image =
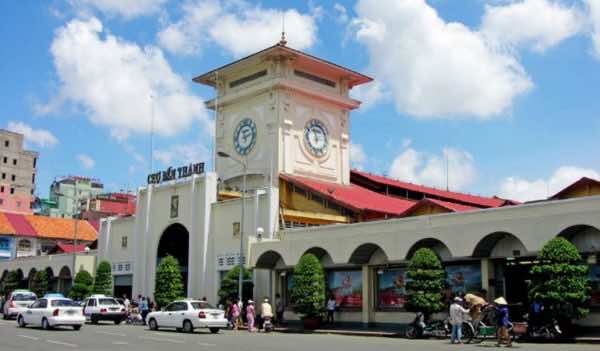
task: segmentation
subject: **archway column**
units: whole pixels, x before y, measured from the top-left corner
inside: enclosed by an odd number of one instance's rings
[[[374,284],[372,270],[368,265],[365,264],[361,266],[362,272],[362,322],[365,327],[369,326],[374,320],[373,300],[372,295],[374,291]]]

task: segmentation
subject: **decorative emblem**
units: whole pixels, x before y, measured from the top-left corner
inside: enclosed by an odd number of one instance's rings
[[[256,143],[257,131],[255,122],[249,118],[246,118],[240,121],[234,132],[233,138],[235,149],[240,155],[245,156],[252,150]]]
[[[325,126],[321,121],[315,119],[311,119],[307,124],[304,130],[304,139],[307,147],[312,154],[317,157],[321,157],[326,155],[328,147],[328,134],[327,130]]]

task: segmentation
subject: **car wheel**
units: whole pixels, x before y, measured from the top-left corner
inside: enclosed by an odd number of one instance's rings
[[[47,330],[51,329],[51,327],[47,319],[45,318],[43,318],[42,321],[42,329]]]
[[[90,318],[91,323],[94,324],[98,324],[98,318],[93,316]]]
[[[152,318],[153,319],[150,319],[148,323],[149,327],[149,329],[155,331],[159,328],[157,323],[156,320]]]
[[[26,323],[24,322],[24,318],[21,316],[19,316],[17,321],[19,326],[19,327],[23,328],[26,327]]]
[[[8,313],[3,313],[3,318],[4,320],[8,320],[9,318],[7,314]]]
[[[123,321],[119,320],[115,320],[114,323],[116,325],[118,325]]]
[[[219,333],[220,329],[221,328],[209,328],[210,332],[214,334],[215,334]]]
[[[185,320],[183,324],[183,331],[186,333],[192,333],[193,331],[193,327],[192,323],[188,320]]]
[[[81,329],[81,325],[73,325],[73,329],[76,331],[79,331]]]

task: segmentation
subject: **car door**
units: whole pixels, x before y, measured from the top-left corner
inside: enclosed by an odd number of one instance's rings
[[[186,314],[188,310],[188,303],[186,302],[176,302],[175,310],[173,313],[173,326],[178,327],[182,327],[183,323],[183,321],[186,317]]]
[[[41,325],[41,321],[44,316],[44,310],[45,312],[47,308],[48,300],[46,299],[39,299],[36,308],[32,308],[31,320],[28,324],[37,325]]]
[[[169,313],[172,313],[171,309],[173,308],[174,303],[172,303],[168,305],[162,310],[157,312],[155,317],[157,322],[159,326],[169,326]]]
[[[22,314],[24,321],[27,324],[32,324],[34,319],[34,310],[38,308],[40,300],[37,300],[28,308]]]

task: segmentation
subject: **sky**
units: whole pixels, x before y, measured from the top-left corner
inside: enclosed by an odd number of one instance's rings
[[[144,184],[149,171],[200,161],[210,162],[214,114],[202,104],[214,95],[210,88],[193,83],[191,78],[278,42],[283,17],[289,46],[370,75],[374,82],[354,89],[351,95],[364,103],[351,114],[351,157],[353,167],[407,181],[476,194],[499,196],[524,201],[546,198],[582,176],[600,178],[600,0],[360,0],[356,1],[136,0],[51,0],[41,1],[0,2],[0,39],[2,46],[0,53],[0,127],[25,134],[26,147],[39,152],[37,196],[45,197],[55,176],[80,175],[101,179],[107,191],[133,190]]]

